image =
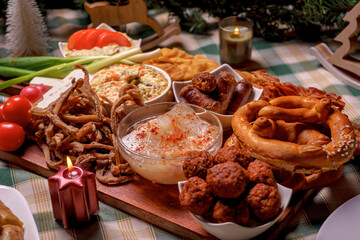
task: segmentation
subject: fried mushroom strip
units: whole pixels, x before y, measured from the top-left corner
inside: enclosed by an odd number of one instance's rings
[[[81,68],[84,73],[84,78],[72,79],[72,86],[62,94],[59,99],[50,104],[46,109],[42,109],[35,107],[31,108],[32,123],[30,127],[26,129],[28,137],[34,141],[41,149],[45,156],[45,160],[49,168],[57,170],[61,164],[65,164],[65,159],[68,155],[75,164],[81,164],[85,169],[96,172],[96,176],[99,182],[106,184],[115,184],[124,183],[132,180],[135,173],[121,156],[116,147],[116,139],[114,130],[117,122],[121,120],[126,114],[123,105],[127,100],[131,100],[137,104],[143,105],[141,94],[139,89],[132,85],[127,85],[121,89],[118,100],[113,105],[113,111],[109,117],[99,98],[92,89],[89,83],[89,74],[82,66],[75,66]]]

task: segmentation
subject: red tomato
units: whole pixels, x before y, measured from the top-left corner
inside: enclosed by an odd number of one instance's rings
[[[34,86],[26,86],[21,90],[20,95],[24,96],[30,100],[32,102],[30,103],[35,103],[39,100],[43,98],[43,94],[42,93],[39,89]]]
[[[50,87],[43,84],[37,84],[33,86],[40,90],[41,93],[44,94],[50,89]]]
[[[4,122],[5,120],[3,116],[3,108],[5,104],[6,103],[1,103],[0,106],[0,122]]]
[[[7,122],[1,122],[0,125],[0,133],[1,131],[0,138],[0,150],[5,151],[14,151],[18,149],[23,143],[25,138],[25,132],[23,128],[19,125],[15,123]]]
[[[115,32],[103,32],[99,37],[95,46],[102,47],[112,44],[116,44],[120,46],[123,46],[130,47],[131,45],[130,41],[123,35],[121,33]]]
[[[111,31],[104,29],[93,29],[96,31],[92,31],[87,34],[82,36],[84,38],[83,47],[85,49],[91,49],[96,46],[97,41],[100,35],[105,32],[111,32]]]
[[[19,95],[14,95],[7,100],[3,108],[3,114],[4,118],[7,122],[11,122],[16,123],[24,127],[31,121],[31,117],[29,113],[30,108],[31,109],[32,105],[30,101],[30,100],[23,96]]]
[[[89,30],[88,29],[85,29],[77,31],[70,36],[67,43],[69,51],[70,50],[77,49],[76,47],[76,43],[78,43],[77,39],[82,37],[80,36],[85,33],[85,32]]]

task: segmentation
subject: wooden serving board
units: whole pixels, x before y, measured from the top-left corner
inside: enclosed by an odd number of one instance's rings
[[[178,198],[178,190],[177,185],[167,185],[155,184],[137,175],[134,181],[122,185],[112,186],[107,186],[97,182],[98,197],[100,201],[111,206],[124,211],[136,217],[166,230],[182,237],[190,239],[216,239],[201,228],[201,227],[191,216],[187,211],[181,208]],[[46,164],[43,153],[38,146],[30,142],[26,142],[17,152],[6,152],[0,151],[0,159],[13,163],[27,170],[47,178],[55,174],[55,172],[49,169]],[[298,211],[306,200],[311,196],[313,191],[310,190],[306,192],[298,192],[294,194],[290,203],[283,216],[279,219],[275,225],[259,237],[259,239],[272,239],[276,238],[286,225],[287,221]]]

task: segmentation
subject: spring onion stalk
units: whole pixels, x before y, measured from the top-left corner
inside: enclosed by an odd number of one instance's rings
[[[107,58],[101,57],[88,57],[86,58],[82,58],[78,60],[53,66],[48,68],[43,69],[27,75],[18,77],[4,82],[0,83],[0,90],[2,90],[13,85],[21,83],[26,81],[30,81],[33,78],[37,76],[46,76],[46,73],[47,74],[72,67],[75,65],[79,65],[86,64],[90,62],[94,62],[94,60],[96,60],[100,59],[99,62]]]
[[[127,60],[135,63],[142,62],[146,60],[158,57],[162,55],[162,53],[160,49],[156,49],[150,52],[142,53],[131,56],[125,59]]]
[[[64,63],[67,63],[86,58],[87,57],[71,57],[63,58],[65,57],[44,56],[37,56],[33,57],[28,57],[8,58],[4,58],[0,59],[0,66],[4,66],[24,69],[33,70],[38,70],[46,68],[52,66]]]
[[[92,74],[99,70],[100,69],[105,67],[119,62],[123,59],[127,58],[135,54],[141,53],[141,49],[137,47],[125,52],[115,54],[115,55],[105,58],[95,62],[91,63],[85,67],[90,74]]]
[[[9,77],[15,77],[22,76],[34,73],[36,71],[24,69],[12,67],[4,66],[0,66],[0,75],[1,75]]]

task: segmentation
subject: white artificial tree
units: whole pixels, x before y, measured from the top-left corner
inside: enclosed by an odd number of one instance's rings
[[[46,27],[41,13],[35,0],[9,0],[6,15],[6,26],[7,24],[5,39],[6,37],[6,48],[12,51],[12,57],[33,56],[46,55],[47,41],[48,40]]]

